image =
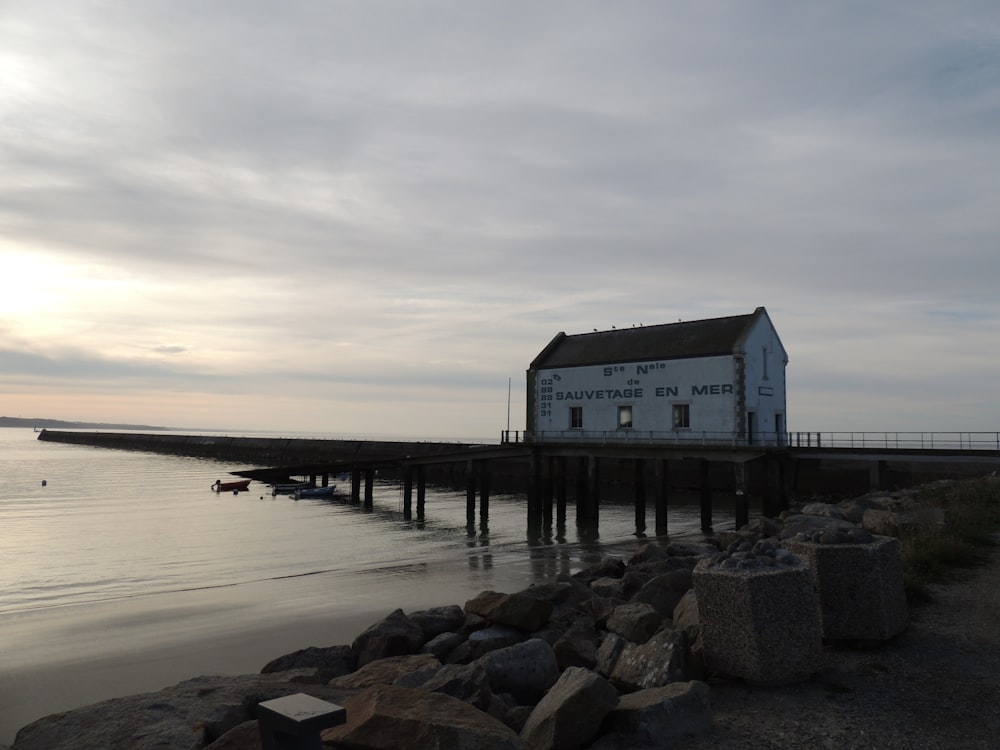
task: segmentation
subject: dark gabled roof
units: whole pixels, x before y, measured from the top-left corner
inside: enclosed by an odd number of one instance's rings
[[[755,321],[767,312],[760,306],[752,314],[650,326],[645,326],[575,335],[558,334],[531,364],[531,369],[581,366],[608,363],[730,355],[737,351]]]

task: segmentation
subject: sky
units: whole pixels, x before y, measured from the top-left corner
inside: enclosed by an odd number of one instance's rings
[[[993,0],[855,2],[510,0],[0,0],[0,415],[188,428],[491,440],[525,425],[525,370],[554,335],[743,314],[765,306],[789,354],[787,429],[794,431],[1000,431],[1000,5]]]

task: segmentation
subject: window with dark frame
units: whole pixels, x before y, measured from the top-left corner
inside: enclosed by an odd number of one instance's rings
[[[632,429],[633,423],[632,405],[618,406],[618,429]]]
[[[570,429],[583,429],[583,406],[572,406],[570,409]]]
[[[674,430],[686,429],[690,429],[690,404],[674,404],[672,407],[672,421]]]

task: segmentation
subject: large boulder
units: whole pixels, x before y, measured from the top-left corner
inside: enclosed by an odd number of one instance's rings
[[[692,587],[692,569],[687,567],[657,576],[644,585],[633,597],[632,602],[650,604],[655,608],[662,618],[670,618],[675,608],[682,598]]]
[[[310,647],[287,654],[272,660],[261,669],[262,674],[281,672],[297,669],[315,669],[315,682],[324,684],[335,678],[352,672],[356,667],[356,654],[350,645],[338,645],[330,647]]]
[[[522,594],[548,601],[552,604],[551,617],[555,617],[578,609],[582,603],[593,597],[594,593],[588,585],[583,582],[573,578],[569,578],[550,582],[533,584],[523,591]]]
[[[668,550],[657,542],[646,542],[638,547],[629,559],[627,563],[628,567],[632,567],[638,564],[664,560],[670,556]]]
[[[710,708],[710,689],[706,683],[698,681],[672,683],[661,687],[643,690],[621,696],[616,706],[609,712],[603,727],[605,731],[629,735],[631,747],[668,747],[688,736],[695,735],[710,727],[712,719]]]
[[[356,697],[347,705],[347,723],[324,731],[322,735],[324,744],[372,750],[397,750],[401,747],[424,748],[447,748],[451,750],[480,750],[487,747],[496,750],[526,750],[528,746],[511,729],[495,718],[460,699],[440,693],[395,686],[372,687]]]
[[[427,653],[433,655],[443,662],[455,649],[468,639],[459,633],[450,632],[442,633],[425,643],[421,649],[420,653]]]
[[[653,605],[639,602],[629,602],[615,608],[607,623],[608,630],[621,636],[632,643],[641,644],[647,642],[652,635],[659,629],[663,622],[663,618]]]
[[[482,710],[488,710],[492,699],[488,676],[484,667],[478,663],[464,665],[449,665],[413,672],[400,676],[393,684],[399,686],[443,693],[463,700]]]
[[[596,596],[581,605],[581,611],[590,616],[597,626],[603,629],[606,628],[608,619],[616,608],[627,601],[624,596],[606,597],[600,596]]]
[[[909,529],[916,527],[935,528],[940,529],[945,525],[946,521],[945,511],[941,508],[928,507],[899,511],[871,509],[864,511],[861,524],[863,528],[874,534],[884,536],[899,536]]]
[[[594,580],[606,577],[620,578],[626,573],[626,565],[624,561],[619,558],[608,556],[604,556],[597,561],[593,562],[587,567],[572,575],[576,579],[588,583]]]
[[[320,685],[311,685],[306,688],[292,679],[299,674],[294,671],[260,675],[198,677],[154,693],[146,693],[117,698],[42,718],[22,728],[17,734],[14,746],[21,750],[53,750],[59,748],[128,748],[132,750],[160,750],[167,748],[178,750],[199,750],[238,726],[254,720],[256,703],[305,691],[318,698],[342,705],[346,694]]]
[[[700,623],[697,602],[697,597],[693,589],[685,594],[675,608],[673,613],[672,622],[674,629],[684,632],[690,643],[700,635]]]
[[[559,669],[563,670],[573,666],[591,669],[596,665],[597,648],[600,642],[600,635],[593,623],[592,619],[581,613],[553,645],[553,650],[556,656]]]
[[[615,597],[620,598],[624,596],[624,589],[622,579],[613,577],[602,577],[591,582],[590,587],[594,594],[599,597]]]
[[[392,656],[413,654],[419,651],[426,639],[422,628],[408,617],[401,609],[397,609],[382,620],[370,626],[354,640],[352,647],[357,655],[357,665],[361,667],[370,662]]]
[[[687,679],[685,663],[685,638],[683,633],[664,627],[644,644],[636,645],[613,633],[607,635],[598,650],[597,670],[617,687],[625,692],[661,686],[673,682]]]
[[[529,590],[508,594],[490,591],[484,591],[466,603],[464,611],[479,615],[495,624],[508,626],[529,633],[539,630],[548,622],[553,610],[552,602],[543,596],[534,593]]]
[[[241,724],[227,732],[221,737],[205,747],[205,750],[263,750],[258,722],[253,720]],[[2,745],[0,750],[7,750]]]
[[[425,641],[429,641],[438,636],[450,632],[457,632],[465,623],[466,615],[462,608],[457,605],[450,605],[413,612],[409,614],[409,619],[420,627],[423,632]]]
[[[841,520],[848,520],[845,516],[841,508],[832,504],[820,502],[813,502],[805,505],[801,508],[800,513],[806,515],[810,515],[836,519]]]
[[[545,640],[535,638],[519,644],[488,653],[479,660],[486,670],[494,693],[510,693],[522,704],[535,704],[559,678],[559,670],[555,654],[552,648]]]
[[[781,539],[791,538],[800,533],[841,529],[857,529],[856,525],[844,520],[825,516],[802,514],[796,514],[785,519],[780,535]]]
[[[338,677],[329,683],[331,687],[342,689],[362,689],[377,685],[392,684],[401,676],[422,670],[439,667],[441,662],[431,654],[414,654],[392,657],[388,657],[371,662],[359,668],[356,672]]]
[[[582,668],[572,667],[563,672],[556,684],[550,689],[530,714],[520,734],[533,750],[570,750],[586,746],[596,735],[605,716],[618,703],[618,694],[613,686],[597,674]]]
[[[477,630],[472,632],[466,640],[455,647],[444,660],[447,663],[469,663],[492,651],[511,646],[526,640],[526,635],[521,631],[514,628],[503,626],[494,626]]]

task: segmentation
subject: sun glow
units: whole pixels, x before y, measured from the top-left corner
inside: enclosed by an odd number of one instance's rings
[[[123,280],[110,277],[100,273],[99,269],[61,259],[51,255],[4,250],[0,252],[2,291],[0,295],[0,319],[11,332],[23,337],[59,335],[66,332],[82,321],[87,311],[108,306],[124,284]]]

